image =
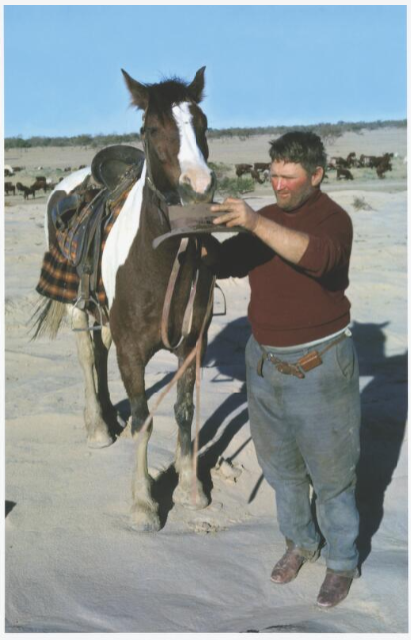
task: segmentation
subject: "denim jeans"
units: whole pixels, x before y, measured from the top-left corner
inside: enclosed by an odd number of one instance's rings
[[[317,521],[326,543],[322,552],[329,569],[355,575],[358,561],[358,553],[355,543],[359,527],[359,518],[355,500],[356,466],[359,456],[360,402],[358,361],[352,337],[347,337],[322,355],[323,363],[305,374],[303,379],[280,373],[269,360],[264,361],[263,378],[257,374],[257,365],[263,351],[252,335],[246,347],[247,390],[251,432],[259,463],[268,482],[275,490],[279,528],[289,544],[297,547],[307,557],[313,556],[318,550],[320,538],[312,516],[310,496],[310,482],[315,492]],[[282,349],[264,346],[266,350],[282,360],[293,363],[313,348]],[[314,347],[318,352],[328,344],[326,340]]]

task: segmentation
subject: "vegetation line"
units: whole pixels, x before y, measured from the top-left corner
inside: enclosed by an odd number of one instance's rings
[[[244,128],[208,129],[208,139],[217,139],[227,137],[238,137],[245,140],[251,136],[267,134],[280,135],[292,130],[307,131],[313,131],[327,141],[338,138],[346,132],[352,132],[360,134],[362,130],[374,130],[388,127],[401,128],[407,128],[407,119],[401,120],[380,120],[372,122],[366,122],[362,121],[353,123],[341,121],[335,124],[327,123],[321,123],[310,125],[280,126],[272,126],[252,128]],[[5,137],[5,149],[18,148],[45,147],[69,147],[73,146],[94,147],[100,147],[114,144],[139,142],[142,137],[138,134],[121,134],[93,135],[83,134],[69,137],[62,136],[58,137],[36,136],[25,139],[21,136],[11,137]]]

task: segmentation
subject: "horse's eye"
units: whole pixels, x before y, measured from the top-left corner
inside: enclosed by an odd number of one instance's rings
[[[146,127],[146,131],[151,135],[155,135],[157,133],[158,129],[157,127]]]

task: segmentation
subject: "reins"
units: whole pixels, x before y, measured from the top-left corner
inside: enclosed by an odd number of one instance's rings
[[[190,293],[186,308],[184,313],[180,339],[175,344],[171,344],[168,335],[168,329],[171,304],[176,284],[181,267],[181,257],[188,248],[189,238],[182,238],[172,269],[167,287],[163,309],[161,324],[161,335],[163,343],[167,349],[173,350],[177,348],[189,334],[191,330],[193,315],[195,297],[199,275],[198,260],[196,260],[196,264],[192,278]],[[198,257],[201,250],[201,243],[196,240],[196,250]]]

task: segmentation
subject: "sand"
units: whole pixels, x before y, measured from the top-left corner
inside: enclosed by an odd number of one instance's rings
[[[244,380],[244,348],[249,332],[246,316],[249,289],[247,280],[232,279],[221,283],[227,302],[227,314],[214,317],[209,334],[209,347],[202,375],[201,398],[200,471],[212,501],[207,509],[193,512],[171,504],[175,478],[172,466],[177,430],[173,417],[174,392],[167,396],[157,413],[148,457],[164,525],[158,534],[138,534],[130,528],[131,480],[136,445],[129,437],[120,437],[109,449],[87,450],[83,420],[83,386],[72,330],[66,324],[55,341],[30,341],[28,321],[37,301],[36,287],[44,248],[44,195],[27,202],[20,195],[6,197],[5,218],[6,504],[6,629],[10,632],[134,632],[406,633],[408,628],[407,591],[407,383],[406,226],[407,211],[405,130],[390,129],[340,138],[328,149],[331,154],[396,152],[392,174],[382,181],[364,170],[351,183],[337,182],[332,174],[323,188],[351,214],[355,235],[348,294],[352,304],[352,329],[359,354],[363,413],[361,461],[359,466],[362,576],[353,583],[349,597],[338,607],[325,613],[314,605],[325,571],[324,559],[303,567],[296,582],[279,587],[268,580],[273,564],[283,554],[284,543],[276,522],[273,492],[261,475],[250,436]],[[7,151],[5,163],[27,167],[21,176],[28,182],[39,170],[55,176],[58,168],[88,163],[94,152],[89,149]],[[229,163],[266,160],[268,136],[210,142],[211,161]],[[145,380],[151,405],[176,369],[175,358],[163,350],[149,363]],[[113,349],[110,355],[109,374],[112,399],[125,418],[128,412],[127,398],[120,379]],[[246,199],[256,209],[274,200],[268,185],[262,185]],[[215,312],[223,310],[222,296],[216,292]]]

